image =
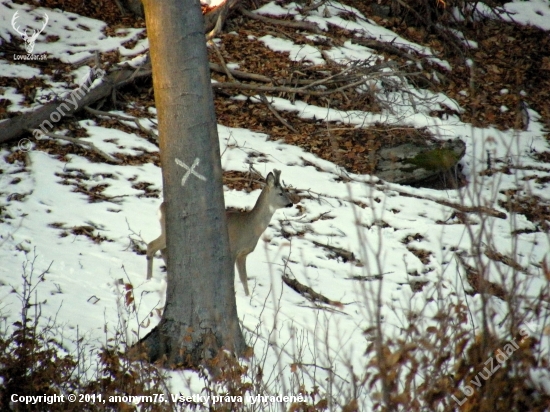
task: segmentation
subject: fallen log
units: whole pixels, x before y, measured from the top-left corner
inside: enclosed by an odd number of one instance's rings
[[[32,111],[0,122],[0,144],[17,138],[31,129],[35,137],[39,137],[48,132],[52,132],[51,128],[53,124],[59,121],[64,117],[75,113],[103,98],[109,96],[118,88],[130,83],[138,78],[151,76],[151,70],[149,66],[148,68],[128,69],[128,68],[112,72],[107,75],[102,77],[102,83],[90,89],[90,85],[84,84],[71,92],[64,99],[46,104]],[[105,73],[99,69],[95,74],[100,74]]]

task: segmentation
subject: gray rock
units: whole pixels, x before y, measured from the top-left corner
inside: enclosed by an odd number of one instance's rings
[[[408,143],[390,148],[385,148],[378,151],[375,156],[377,162],[374,174],[380,178],[389,182],[403,184],[416,184],[423,181],[435,178],[454,169],[465,153],[465,144],[462,140],[458,139],[443,141],[428,141],[421,144],[415,143]]]

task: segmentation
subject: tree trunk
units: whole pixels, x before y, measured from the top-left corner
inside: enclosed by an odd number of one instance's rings
[[[244,353],[246,346],[238,321],[234,287],[234,270],[230,256],[222,184],[222,173],[219,144],[205,40],[203,18],[198,0],[145,0],[144,4],[153,72],[153,81],[158,119],[166,214],[168,284],[165,310],[159,325],[142,340],[151,361],[165,359],[173,366],[180,365],[191,366],[216,355],[222,347],[240,355]]]

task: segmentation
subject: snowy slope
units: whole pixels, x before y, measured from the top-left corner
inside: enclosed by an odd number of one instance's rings
[[[289,365],[297,359],[290,347],[287,353],[280,348],[302,335],[308,349],[301,354],[301,362],[330,367],[342,380],[349,375],[348,366],[352,361],[356,374],[361,374],[369,361],[353,361],[363,358],[368,339],[363,332],[375,324],[376,297],[381,286],[383,332],[390,337],[399,337],[411,311],[420,315],[417,322],[429,327],[442,302],[467,300],[473,313],[481,307],[481,295],[467,296],[459,274],[465,275],[452,251],[466,251],[469,255],[475,241],[490,244],[494,238],[501,254],[514,254],[528,274],[519,273],[515,279],[526,299],[536,296],[546,283],[539,264],[548,256],[550,240],[547,233],[535,232],[511,236],[511,230],[532,229],[533,225],[523,215],[511,215],[497,204],[506,189],[517,188],[550,201],[548,184],[522,179],[529,175],[529,167],[537,165],[530,152],[549,150],[543,137],[543,126],[531,109],[528,130],[499,131],[496,128],[475,128],[450,115],[446,121],[429,115],[431,104],[440,103],[462,110],[455,100],[425,90],[409,89],[426,100],[413,108],[402,94],[394,96],[396,112],[372,113],[356,111],[352,113],[314,106],[301,101],[291,102],[280,97],[270,100],[276,109],[297,111],[303,117],[338,121],[364,128],[377,122],[425,127],[442,140],[461,136],[468,145],[463,161],[468,186],[456,191],[411,188],[378,181],[375,177],[349,174],[340,168],[297,147],[267,139],[268,137],[245,129],[218,126],[223,170],[247,171],[249,162],[265,175],[274,168],[281,169],[283,181],[307,194],[300,202],[301,208],[280,210],[248,259],[249,286],[253,296],[247,297],[236,278],[238,312],[247,336],[256,342],[256,354],[266,354],[264,370],[278,370],[280,365]],[[37,289],[37,300],[42,303],[42,317],[56,317],[68,351],[73,349],[77,326],[89,341],[102,343],[105,325],[112,330],[127,316],[121,303],[120,279],[133,283],[139,304],[138,317],[128,317],[128,343],[135,342],[137,330],[142,337],[159,321],[153,309],[163,307],[166,285],[160,258],[155,259],[154,279],[145,281],[145,256],[139,255],[131,247],[133,241],[150,241],[160,233],[156,216],[161,199],[140,196],[144,193],[134,187],[136,182],[152,183],[152,188],[161,190],[161,169],[150,163],[134,166],[93,163],[83,157],[69,154],[63,162],[42,151],[28,150],[25,162],[8,163],[6,158],[22,148],[16,144],[0,148],[0,298],[3,315],[12,320],[18,316],[19,300],[13,290],[21,291],[21,273],[32,270],[35,274],[48,270],[45,281]],[[137,29],[122,30],[116,37],[108,37],[101,29],[106,25],[99,21],[54,10],[12,4],[3,0],[0,4],[0,39],[18,38],[11,28],[11,16],[17,9],[38,19],[34,24],[39,27],[39,18],[46,11],[50,17],[48,34],[58,34],[59,40],[51,43],[37,41],[35,53],[46,53],[67,63],[79,63],[95,53],[118,49],[129,60],[147,49],[147,40],[139,40],[132,51],[120,45],[141,32]],[[325,13],[312,11],[306,19],[323,29],[327,23],[354,28],[366,36],[409,45],[445,68],[450,64],[439,59],[426,47],[412,43],[381,27],[346,5],[330,2]],[[85,138],[107,153],[139,154],[159,149],[139,135],[99,126],[93,120],[79,122],[90,136]],[[470,216],[474,224],[438,224],[447,220],[455,210],[433,199],[479,207],[487,206],[506,213],[509,219]],[[41,76],[55,93],[68,93],[72,89],[64,82],[54,82],[48,75],[6,57],[0,60],[0,74],[23,79]],[[282,284],[280,275],[285,270],[301,282],[344,306],[328,306],[322,310]],[[272,50],[289,51],[291,58],[310,60],[313,65],[325,62],[319,52],[267,35],[261,39]],[[484,168],[488,150],[492,157],[525,167],[514,175],[478,176]],[[365,59],[376,53],[368,48],[349,43],[326,51],[335,60]],[[532,4],[532,10],[547,5],[547,1],[518,2],[506,5],[506,10],[516,13],[514,20],[528,23],[540,15],[523,5]],[[90,203],[87,196],[73,190],[77,183],[108,186],[101,194],[115,197],[111,201]],[[225,190],[226,206],[252,207],[259,192],[247,193]],[[510,287],[512,269],[483,257],[480,258],[492,268],[490,280]],[[313,243],[316,242],[352,251],[362,264],[344,262],[327,257],[327,252]],[[272,2],[256,12],[270,15],[298,15],[296,4],[283,7]],[[175,372],[172,391],[189,391],[181,386],[185,378],[193,379],[192,387],[200,391],[201,383],[191,372]],[[506,318],[508,309],[501,300],[490,298],[490,308],[494,311],[494,326]],[[3,98],[12,101],[9,110],[32,110],[21,105],[21,96],[16,89],[3,90]],[[71,233],[71,227],[88,226],[92,232],[108,239],[96,244],[88,237]],[[409,246],[431,252],[428,266],[408,250]],[[343,8],[360,16],[354,23],[338,16]],[[412,289],[411,282],[428,282],[420,291]],[[75,82],[82,78],[82,66],[71,74]],[[253,155],[262,152],[268,161],[259,163]],[[371,405],[368,393],[361,393],[364,405]],[[281,236],[281,229],[293,235],[290,241]],[[291,376],[288,366],[282,366],[282,376]],[[540,334],[545,325],[533,320]],[[412,242],[402,242],[409,237],[422,236]],[[367,282],[356,279],[382,276]],[[535,24],[548,24],[543,16]],[[404,197],[402,191],[419,197]],[[321,369],[316,372],[322,377],[327,373]],[[548,352],[548,335],[543,344]],[[153,322],[139,325],[150,317]],[[23,195],[17,202],[13,194]],[[141,121],[152,129],[147,119]]]

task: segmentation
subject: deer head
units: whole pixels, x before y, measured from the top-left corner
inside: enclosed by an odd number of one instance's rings
[[[18,17],[18,11],[16,11],[12,19],[12,26],[17,33],[22,37],[26,44],[25,46],[27,53],[32,53],[34,48],[36,39],[42,32],[45,28],[49,20],[48,14],[44,13],[44,23],[42,27],[39,31],[34,28],[32,35],[27,34],[28,29],[25,29],[25,31],[20,31],[18,26],[16,26],[16,21]]]

